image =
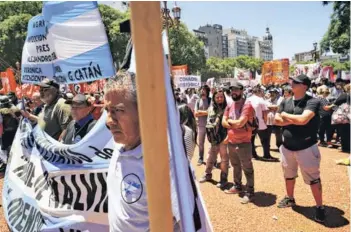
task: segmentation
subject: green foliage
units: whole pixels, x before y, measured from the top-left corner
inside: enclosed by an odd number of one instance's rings
[[[126,33],[121,33],[119,25],[122,21],[129,19],[130,13],[128,12],[124,13],[117,10],[109,6],[102,4],[98,6],[101,14],[102,20],[104,24],[110,47],[113,59],[116,62],[122,62],[125,55],[126,48],[130,35]]]
[[[333,52],[341,54],[347,54],[350,49],[350,1],[341,1],[339,2],[333,2],[333,14],[331,15],[331,19],[329,27],[327,31],[320,42],[321,50],[327,52],[331,48]],[[323,5],[326,5],[330,2],[323,2]]]
[[[17,61],[21,61],[22,50],[26,36],[27,32],[27,28],[28,22],[31,18],[41,12],[42,2],[19,2],[7,1],[5,2],[0,2],[0,58],[4,60],[11,65],[14,66]],[[0,69],[7,68],[2,65]]]
[[[171,57],[172,65],[182,65],[187,64],[189,69],[189,73],[195,74],[196,72],[204,69],[206,64],[206,60],[204,52],[204,46],[202,42],[193,34],[189,31],[185,25],[181,23],[177,28],[172,27],[169,31],[169,40],[171,53]]]
[[[239,56],[235,58],[228,58],[220,59],[222,58],[213,57],[209,58],[206,63],[206,67],[201,73],[202,77],[204,76],[205,81],[207,78],[214,77],[223,77],[232,76],[234,71],[234,67],[239,68],[248,69],[251,71],[261,70],[261,68],[264,62],[262,59],[260,59],[248,56]]]

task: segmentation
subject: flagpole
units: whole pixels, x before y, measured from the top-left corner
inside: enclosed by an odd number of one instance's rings
[[[167,117],[166,104],[164,101],[166,98],[164,74],[164,55],[162,48],[160,2],[150,2],[130,1],[131,12],[132,40],[134,44],[136,63],[136,80],[138,95],[138,105],[140,126],[146,182],[147,197],[150,223],[150,231],[157,232],[173,231],[173,227],[170,194],[170,173],[169,156],[167,134]],[[157,159],[157,165],[154,164]],[[153,98],[153,101],[148,100]]]

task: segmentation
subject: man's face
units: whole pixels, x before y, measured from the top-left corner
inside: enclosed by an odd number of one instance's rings
[[[307,90],[307,86],[301,83],[294,81],[292,81],[291,85],[293,93],[295,94],[299,94],[301,92],[306,92]]]
[[[32,97],[33,105],[36,107],[40,106],[42,103],[41,98],[40,100],[40,95],[37,95]]]
[[[73,103],[71,109],[72,118],[76,121],[78,121],[84,118],[90,113],[91,109],[91,107],[86,105],[87,104],[79,104]]]
[[[49,104],[51,103],[56,99],[58,94],[58,90],[56,88],[52,87],[45,88],[41,87],[39,91],[40,91],[40,97],[43,103],[44,102],[45,104]]]
[[[271,99],[275,99],[277,95],[277,93],[273,91],[271,92],[270,93],[270,97]]]
[[[337,90],[338,89],[340,90],[343,89],[343,83],[341,82],[336,82],[335,86]]]
[[[235,88],[233,87],[231,93],[232,95],[232,99],[235,101],[237,101],[241,99],[242,98],[243,90],[242,90],[239,88]]]
[[[105,94],[104,100],[105,108],[107,111],[107,119],[106,124],[113,135],[114,141],[123,144],[127,147],[131,146],[135,146],[140,140],[140,134],[139,125],[138,110],[136,104],[129,99],[125,97],[124,90],[113,90]]]

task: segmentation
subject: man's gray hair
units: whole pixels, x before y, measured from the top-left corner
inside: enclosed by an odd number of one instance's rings
[[[137,91],[135,79],[136,77],[134,73],[132,72],[124,71],[120,71],[112,78],[110,78],[104,87],[104,92],[105,96],[108,92],[115,91],[120,91],[124,92],[124,96],[129,99],[136,104],[137,104]]]

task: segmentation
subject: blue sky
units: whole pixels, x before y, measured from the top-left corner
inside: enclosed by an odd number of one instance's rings
[[[233,27],[237,29],[245,29],[250,35],[261,36],[265,35],[265,29],[268,25],[273,36],[274,59],[287,58],[291,59],[294,54],[300,52],[308,51],[313,49],[313,42],[319,42],[328,28],[332,11],[332,4],[323,7],[321,1],[307,2],[222,2],[218,1],[206,2],[193,2],[189,1],[185,2],[177,1],[177,5],[181,7],[182,11],[181,20],[187,25],[189,29],[198,29],[199,25],[212,24],[220,24],[225,28]],[[169,9],[174,6],[174,2],[168,2]]]

